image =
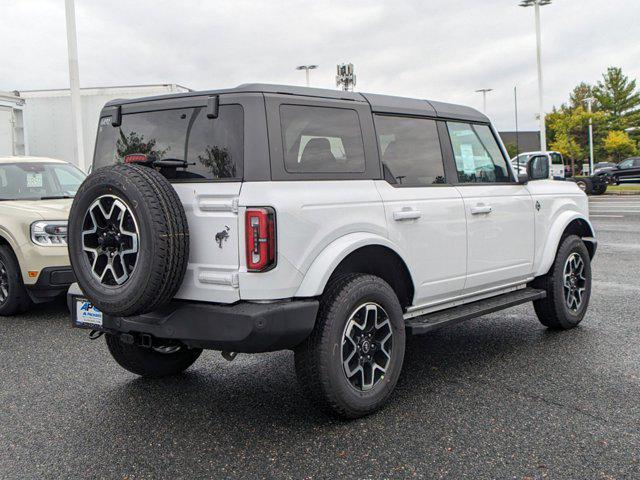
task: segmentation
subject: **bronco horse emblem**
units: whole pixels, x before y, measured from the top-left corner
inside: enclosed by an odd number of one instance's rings
[[[222,248],[223,241],[227,241],[229,237],[229,233],[230,228],[229,226],[225,226],[225,230],[223,230],[219,232],[215,235],[215,239],[220,249],[221,248]]]

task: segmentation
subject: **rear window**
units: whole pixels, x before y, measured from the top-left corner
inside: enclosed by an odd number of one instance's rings
[[[123,115],[121,127],[112,127],[110,117],[103,117],[100,121],[94,158],[94,168],[123,163],[126,155],[143,154],[158,160],[181,160],[184,167],[165,169],[161,172],[170,179],[199,181],[214,180],[242,180],[243,168],[243,108],[239,105],[224,105],[219,107],[219,116],[215,119],[208,119],[204,107],[164,110]]]
[[[356,110],[325,107],[282,105],[280,111],[285,168],[288,173],[360,173],[365,171],[364,145],[358,115]]]

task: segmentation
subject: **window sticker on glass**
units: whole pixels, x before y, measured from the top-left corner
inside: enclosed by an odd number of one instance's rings
[[[29,188],[42,188],[43,184],[43,178],[42,173],[34,172],[28,172],[26,175],[26,186]]]
[[[470,175],[475,173],[475,166],[473,146],[470,144],[460,144],[460,153],[463,163],[463,169],[464,173]]]

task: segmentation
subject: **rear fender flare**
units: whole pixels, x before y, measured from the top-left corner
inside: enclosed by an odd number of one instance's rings
[[[401,259],[408,258],[403,253],[401,249],[396,245],[386,238],[375,234],[362,232],[348,234],[335,240],[325,248],[315,259],[305,274],[302,282],[295,295],[297,297],[314,297],[322,294],[327,283],[331,275],[342,261],[351,253],[362,247],[374,245],[378,245],[386,247],[398,254]],[[411,270],[411,266],[405,262],[412,278],[415,282],[415,276]]]

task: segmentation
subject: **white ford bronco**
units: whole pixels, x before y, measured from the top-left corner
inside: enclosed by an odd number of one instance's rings
[[[591,289],[590,262],[597,248],[585,194],[573,183],[550,180],[548,161],[530,161],[525,175],[517,176],[489,119],[472,108],[432,101],[299,87],[250,84],[232,89],[109,102],[101,111],[92,172],[76,193],[69,220],[69,255],[77,281],[68,296],[74,326],[91,329],[93,338],[104,333],[110,353],[123,368],[148,378],[177,374],[192,365],[204,349],[221,350],[228,360],[238,354],[292,349],[302,391],[318,406],[341,417],[354,418],[375,411],[390,397],[402,369],[406,335],[419,334],[531,300],[541,324],[554,329],[574,328],[585,316]]]

